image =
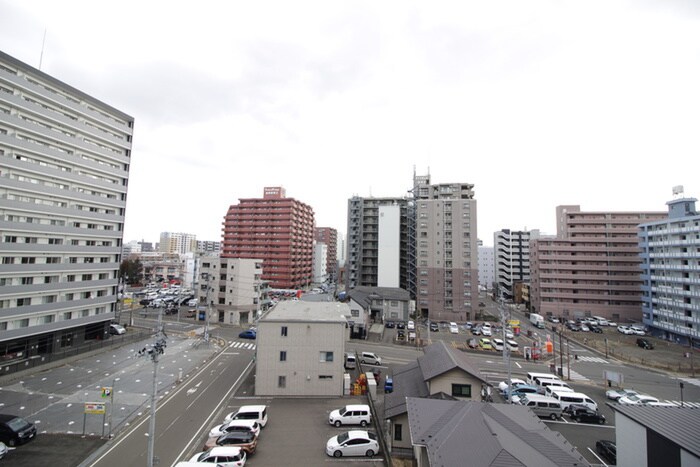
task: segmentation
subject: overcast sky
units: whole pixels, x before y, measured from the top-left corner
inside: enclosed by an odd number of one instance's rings
[[[261,1],[232,2],[0,0],[0,50],[45,72],[136,118],[124,240],[157,241],[162,231],[195,233],[200,240],[220,240],[223,215],[240,198],[261,198],[265,186],[284,186],[288,195],[312,206],[317,224],[346,232],[347,200],[353,196],[407,196],[414,174],[430,174],[432,183],[473,182],[477,201],[479,238],[492,246],[493,232],[505,228],[555,232],[555,206],[578,203],[584,210],[665,211],[674,185],[684,185],[686,196],[700,197],[700,2],[692,0],[566,1]]]

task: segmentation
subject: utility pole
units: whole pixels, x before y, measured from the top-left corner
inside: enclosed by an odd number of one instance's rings
[[[155,431],[155,423],[157,399],[157,379],[158,357],[163,354],[167,345],[166,342],[167,337],[163,331],[162,322],[162,308],[160,308],[158,318],[158,329],[156,335],[156,340],[151,348],[145,347],[137,353],[139,357],[146,356],[150,357],[154,365],[153,370],[153,378],[151,398],[151,405],[149,427],[148,454],[147,467],[153,467],[154,463]]]

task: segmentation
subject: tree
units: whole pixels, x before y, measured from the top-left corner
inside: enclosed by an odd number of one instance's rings
[[[143,273],[143,266],[139,259],[124,259],[121,264],[119,272],[120,276],[127,284],[131,285],[135,283],[139,283],[142,277]]]

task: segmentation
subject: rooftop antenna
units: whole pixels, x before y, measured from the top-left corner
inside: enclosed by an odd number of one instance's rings
[[[45,44],[46,34],[46,28],[45,28],[43,36],[41,51],[39,65],[39,70],[41,70],[43,59],[44,48]]]

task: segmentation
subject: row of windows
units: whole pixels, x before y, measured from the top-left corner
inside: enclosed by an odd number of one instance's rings
[[[71,187],[70,185],[52,180],[46,180],[41,178],[31,177],[14,173],[10,173],[7,175],[9,179],[39,185],[50,188],[54,188],[64,190],[69,190],[77,192],[110,199],[117,199],[116,194],[93,190],[94,189],[77,185]],[[119,182],[109,179],[102,179],[116,184]]]
[[[41,304],[57,303],[59,296],[55,294],[53,295],[47,295],[36,297],[22,297],[14,299],[8,299],[0,300],[0,308],[4,309],[16,307],[22,307]],[[77,292],[64,293],[64,302],[107,296],[109,293],[107,289],[102,289],[98,290]]]
[[[116,256],[112,257],[107,256],[99,257],[93,257],[89,256],[81,257],[73,257],[63,258],[59,256],[38,257],[28,256],[15,257],[13,256],[2,256],[2,264],[59,264],[63,263],[72,264],[84,264],[105,263],[116,262],[117,260]]]
[[[64,238],[52,237],[49,238],[41,237],[19,236],[13,235],[6,235],[2,238],[4,243],[38,244],[59,245],[64,245]],[[75,246],[98,246],[107,247],[112,246],[112,241],[108,240],[87,240],[71,239],[70,245]]]
[[[320,351],[319,354],[319,361],[322,362],[333,362],[334,360],[334,356],[332,351]],[[280,351],[279,357],[279,361],[283,361],[281,362],[287,361],[287,351]]]
[[[89,309],[85,309],[77,311],[70,311],[57,314],[47,314],[30,318],[25,318],[8,321],[0,321],[0,331],[5,331],[26,328],[33,326],[48,324],[58,321],[63,321],[107,313],[107,308],[103,306],[101,307],[97,307],[93,310]]]
[[[278,388],[286,388],[286,376],[284,375],[279,375],[278,378]],[[320,380],[332,380],[334,376],[330,375],[319,375],[318,378]]]
[[[60,276],[56,275],[52,275],[48,276],[35,276],[13,277],[0,277],[0,286],[25,285],[38,284],[43,283],[45,284],[61,282]],[[105,273],[93,274],[84,274],[80,275],[80,281],[90,281],[94,279],[99,280],[105,280],[109,278],[109,273],[103,272]],[[75,282],[78,277],[76,274],[69,274],[65,276],[65,282]],[[116,276],[116,271],[114,273]]]

